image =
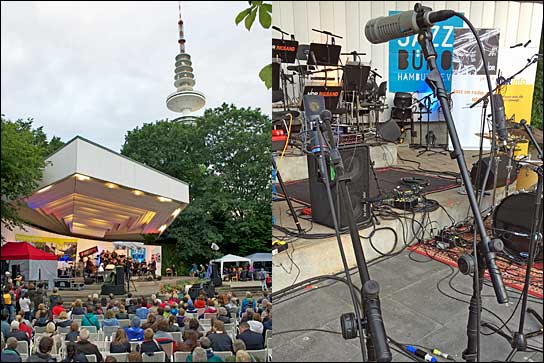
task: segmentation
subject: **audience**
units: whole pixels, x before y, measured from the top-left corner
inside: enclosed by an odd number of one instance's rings
[[[109,353],[127,353],[127,361],[142,361],[142,354],[150,355],[164,351],[165,344],[172,342],[173,352],[178,351],[191,353],[187,361],[201,361],[218,362],[223,360],[213,352],[229,351],[235,353],[227,361],[257,361],[249,352],[263,349],[265,332],[272,329],[272,305],[266,291],[262,297],[247,292],[242,302],[232,293],[210,296],[202,292],[194,302],[189,295],[179,294],[175,291],[165,296],[137,297],[129,296],[125,299],[117,299],[112,295],[100,298],[98,294],[89,295],[86,300],[76,299],[69,309],[64,309],[63,299],[56,288],[49,297],[41,283],[36,290],[32,283],[26,284],[18,280],[15,288],[10,278],[1,289],[9,294],[8,302],[13,295],[14,316],[10,318],[10,308],[2,309],[1,324],[4,347],[1,354],[1,362],[20,362],[21,357],[16,348],[18,341],[28,341],[31,351],[29,362],[55,361],[52,355],[61,353],[64,362],[87,362],[85,355],[95,355],[97,361],[116,361]],[[100,342],[86,327],[93,326],[101,333],[105,327],[118,327],[109,343]],[[226,329],[225,324],[239,325],[240,333],[237,340],[233,341],[230,325]],[[211,329],[206,323],[199,321],[206,314],[217,314],[211,320]],[[130,319],[130,327],[120,328],[120,319]],[[141,342],[137,352],[132,351],[130,342]],[[43,333],[35,334],[36,327],[43,327]],[[61,350],[62,340],[66,341],[65,349]],[[103,321],[98,315],[104,312]],[[69,327],[69,332],[59,329]],[[179,331],[183,339],[178,341]]]
[[[77,347],[77,351],[86,355],[94,354],[97,358],[97,362],[102,362],[103,358],[97,346],[88,340],[89,336],[89,331],[83,327],[80,332],[79,341],[76,343]]]
[[[127,337],[127,335],[124,329],[120,328],[116,330],[116,332],[114,337],[110,345],[110,353],[123,353],[127,352],[130,353],[131,351],[131,346]]]

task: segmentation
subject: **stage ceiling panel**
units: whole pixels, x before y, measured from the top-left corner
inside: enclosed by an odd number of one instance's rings
[[[189,203],[189,188],[187,184],[174,178],[80,137],[76,137],[54,154],[49,157],[38,189],[29,197],[24,199],[23,205],[19,211],[22,218],[32,225],[54,233],[114,241],[142,241],[145,235],[162,233]]]

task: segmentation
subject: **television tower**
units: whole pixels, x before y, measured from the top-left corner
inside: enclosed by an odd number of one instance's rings
[[[175,80],[174,84],[176,91],[169,95],[166,100],[167,107],[170,111],[181,113],[181,117],[177,118],[176,121],[187,123],[194,123],[196,117],[190,114],[203,108],[206,102],[206,99],[203,93],[194,89],[193,88],[196,82],[194,77],[192,65],[191,56],[185,52],[185,45],[186,41],[184,35],[183,21],[181,18],[181,5],[179,2],[179,19],[178,23],[180,52],[175,59]]]

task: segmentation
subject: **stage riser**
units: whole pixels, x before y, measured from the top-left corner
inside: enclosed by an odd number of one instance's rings
[[[336,238],[330,238],[313,240],[299,239],[296,243],[294,251],[291,245],[289,249],[289,254],[293,260],[301,269],[297,282],[321,275],[333,274],[342,271],[343,267]],[[469,210],[469,206],[466,196],[458,193],[458,188],[428,195],[427,198],[438,200],[456,221],[461,221],[465,219]],[[288,274],[280,268],[273,267],[274,290],[279,290],[292,285],[298,271],[295,267],[292,274]],[[394,237],[391,231],[378,231],[372,239],[374,246],[382,252],[389,252],[394,245]],[[450,219],[442,209],[430,213],[430,220],[439,222],[433,223],[434,233],[441,228],[451,225]],[[292,219],[285,213],[287,206],[285,202],[273,203],[273,215],[279,216],[281,207],[282,215],[282,225],[289,228],[296,230]],[[399,238],[395,251],[400,250],[403,246],[402,237],[402,228],[400,222],[396,220],[390,221],[381,220],[381,224],[375,227],[390,227],[395,229]],[[342,234],[342,241],[350,267],[355,267],[355,259],[349,234]],[[287,268],[293,264],[287,256],[285,251],[274,256],[274,266],[282,265]],[[362,242],[366,260],[370,261],[381,256],[372,249],[366,238]],[[315,224],[310,233],[333,233],[332,229]],[[485,197],[482,210],[487,208],[490,204],[491,197]],[[371,227],[360,232],[361,236],[368,236],[372,229]],[[498,201],[502,199],[504,188],[497,189]],[[409,226],[408,235],[408,240],[412,239],[413,233]],[[421,222],[422,214],[417,212],[416,219]],[[309,222],[303,222],[303,228],[309,228]],[[411,216],[411,212],[406,212],[407,217]],[[414,222],[416,232],[418,224]]]

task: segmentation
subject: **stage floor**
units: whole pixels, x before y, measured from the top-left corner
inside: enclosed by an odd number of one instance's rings
[[[466,327],[468,316],[468,304],[444,296],[437,288],[439,281],[441,290],[456,298],[469,301],[472,290],[472,278],[457,273],[452,284],[458,293],[448,286],[448,276],[456,272],[452,267],[416,254],[410,255],[421,262],[414,262],[409,257],[409,250],[399,255],[371,266],[369,270],[371,277],[380,283],[382,312],[387,334],[398,342],[427,346],[454,355],[455,361],[462,361],[461,353],[466,347]],[[298,329],[322,329],[340,332],[340,314],[353,312],[349,291],[344,283],[337,283],[329,287],[321,288],[283,303],[279,300],[274,300],[274,333],[271,344],[274,361],[328,361],[332,362],[349,361],[362,361],[358,339],[344,340],[341,335],[313,331],[279,334],[283,331]],[[505,339],[495,334],[491,336],[481,336],[481,361],[504,360],[511,349]],[[494,312],[505,321],[514,309],[519,296],[516,290],[509,289],[510,303],[508,307],[497,304],[492,288],[486,285],[483,290],[483,307]],[[525,352],[516,354],[515,361],[542,362],[542,353]],[[525,332],[531,332],[541,327],[531,315],[527,315]],[[484,310],[482,319],[497,324],[498,320]],[[515,331],[519,320],[519,310],[508,326]],[[542,335],[528,340],[533,345],[543,346]],[[393,351],[393,362],[411,360]],[[542,313],[542,305],[530,302],[528,306]],[[361,285],[357,273],[352,278],[357,287]],[[331,284],[331,282],[321,282],[313,286],[320,287]],[[481,332],[490,332],[484,327]]]

